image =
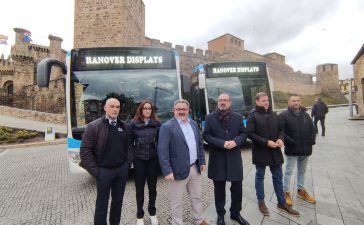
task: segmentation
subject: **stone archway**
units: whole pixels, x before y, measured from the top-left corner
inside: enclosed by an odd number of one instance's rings
[[[3,87],[6,91],[6,95],[9,96],[13,96],[14,87],[13,82],[14,81],[6,81],[3,86]]]
[[[13,102],[14,86],[13,81],[9,81],[11,80],[7,81],[3,84],[1,96],[0,103],[1,105],[5,105],[12,106]]]

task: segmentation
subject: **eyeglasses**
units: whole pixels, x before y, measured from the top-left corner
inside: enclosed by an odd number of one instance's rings
[[[143,108],[143,110],[152,110],[152,108]]]
[[[188,108],[175,108],[176,111],[188,111]]]
[[[218,102],[230,102],[230,100],[228,99],[218,99]]]

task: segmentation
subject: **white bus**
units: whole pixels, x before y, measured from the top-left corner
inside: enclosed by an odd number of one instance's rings
[[[174,101],[181,98],[181,85],[179,61],[178,53],[174,50],[170,50],[155,48],[129,47],[112,47],[108,48],[86,48],[74,49],[69,52],[66,60],[66,64],[55,59],[48,58],[43,60],[38,64],[37,71],[37,81],[39,87],[48,87],[52,66],[59,66],[66,74],[65,87],[67,124],[67,137],[68,153],[71,172],[75,173],[84,171],[79,165],[80,159],[79,152],[82,139],[82,135],[87,124],[92,121],[98,118],[104,114],[103,107],[105,100],[110,97],[114,97],[119,99],[121,104],[120,119],[126,121],[132,119],[140,102],[146,99],[151,100],[161,121],[167,120],[174,116],[172,111]]]
[[[192,70],[190,97],[192,109],[191,117],[199,123],[201,129],[204,129],[205,116],[212,111],[216,110],[218,96],[223,93],[229,94],[232,100],[232,110],[241,114],[244,118],[243,122],[246,123],[246,118],[249,113],[255,106],[255,95],[259,92],[263,91],[270,94],[270,102],[272,105],[272,96],[267,66],[264,62],[217,62],[219,63],[203,64],[198,65]]]

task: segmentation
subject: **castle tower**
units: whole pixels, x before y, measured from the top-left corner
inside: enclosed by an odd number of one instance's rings
[[[243,40],[232,35],[227,33],[219,37],[212,40],[208,41],[208,50],[215,52],[217,52],[221,54],[234,50],[243,52],[244,50],[244,40]]]
[[[102,1],[96,0],[75,0],[74,36],[74,48],[91,47],[103,47],[126,46],[142,46],[145,38],[145,6],[142,0],[106,0]]]
[[[51,35],[49,35],[48,38],[50,42],[49,49],[50,47],[50,52],[52,56],[53,57],[57,58],[61,60],[63,59],[62,56],[62,49],[61,47],[63,39],[59,37]]]
[[[11,51],[13,55],[15,51],[17,55],[28,56],[26,57],[31,57],[30,52],[29,54],[28,46],[30,43],[24,41],[24,36],[25,32],[29,32],[29,31],[22,28],[16,28],[12,29],[15,31],[15,44],[11,47]]]
[[[13,29],[15,32],[15,44],[24,44],[25,42],[23,41],[24,37],[24,33],[28,31],[22,28],[15,28]]]
[[[339,91],[339,87],[338,82],[339,84],[338,65],[336,64],[321,64],[316,67],[316,79],[317,83],[321,85],[322,92],[337,92]]]

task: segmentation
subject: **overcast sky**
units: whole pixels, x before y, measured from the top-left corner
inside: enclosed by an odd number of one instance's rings
[[[286,63],[295,69],[307,73],[315,73],[317,64],[334,63],[339,64],[339,73],[340,79],[352,77],[352,68],[351,61],[364,43],[364,0],[303,0],[299,1],[285,0],[222,0],[144,0],[146,13],[146,36],[169,42],[173,44],[188,45],[198,48],[207,49],[207,42],[226,33],[239,37],[245,41],[245,49],[261,54],[276,52],[286,56]],[[63,38],[62,47],[67,50],[71,50],[73,43],[73,32],[74,0],[35,0],[31,1],[21,0],[0,0],[0,34],[9,36],[8,45],[0,45],[0,52],[7,56],[14,41],[15,34],[13,28],[17,27],[26,29],[31,31],[34,44],[49,45],[48,37],[49,33]]]

